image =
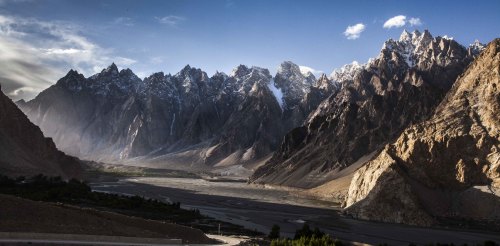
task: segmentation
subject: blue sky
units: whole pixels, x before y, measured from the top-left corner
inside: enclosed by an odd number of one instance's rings
[[[337,1],[219,0],[189,0],[141,1],[119,0],[100,1],[92,0],[79,1],[63,0],[0,0],[0,81],[3,91],[15,100],[22,98],[29,99],[64,75],[72,67],[89,76],[109,65],[113,61],[121,68],[129,67],[141,77],[157,72],[176,73],[187,64],[201,68],[211,76],[216,70],[228,73],[239,64],[253,65],[269,68],[273,74],[281,62],[287,60],[329,74],[333,69],[355,60],[364,63],[368,58],[376,56],[385,40],[398,37],[403,29],[429,29],[433,35],[447,35],[466,45],[477,39],[485,43],[500,36],[500,1]],[[384,29],[384,24],[390,19],[398,16],[388,24]],[[345,32],[350,25],[351,33],[346,36]]]

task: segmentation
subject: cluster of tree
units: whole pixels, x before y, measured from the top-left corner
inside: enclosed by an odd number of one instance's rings
[[[169,220],[179,223],[204,218],[197,210],[190,210],[180,209],[180,202],[167,203],[154,199],[148,199],[138,196],[129,196],[91,191],[93,190],[85,183],[75,179],[66,181],[59,177],[49,177],[42,175],[37,175],[29,178],[21,177],[13,179],[6,176],[0,175],[0,193],[18,196],[26,199],[51,202],[58,202],[88,207],[102,208],[115,211],[119,211],[123,213],[151,219]]]
[[[271,240],[271,246],[338,246],[345,245],[340,241],[332,238],[328,235],[321,231],[317,227],[312,231],[306,222],[301,229],[297,230],[295,234],[294,239],[284,238],[280,238],[280,227],[274,224],[268,236]]]
[[[331,238],[331,237],[327,235],[323,235],[322,237],[318,237],[314,236],[310,237],[304,237],[306,236],[296,239],[275,239],[271,242],[271,246],[340,246],[344,245],[341,241],[335,240]]]

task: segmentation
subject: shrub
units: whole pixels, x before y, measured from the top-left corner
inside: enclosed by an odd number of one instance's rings
[[[271,231],[268,236],[271,239],[276,239],[280,238],[280,229],[279,225],[274,224],[271,230]]]

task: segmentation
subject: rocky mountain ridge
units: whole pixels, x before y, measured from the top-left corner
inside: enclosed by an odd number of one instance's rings
[[[345,79],[339,82],[340,88],[322,102],[309,116],[305,125],[294,129],[286,135],[280,147],[269,161],[255,172],[251,178],[253,182],[274,184],[307,188],[315,187],[336,178],[336,174],[353,164],[363,161],[395,138],[408,126],[425,120],[432,115],[435,109],[458,76],[462,73],[478,52],[472,47],[467,48],[448,38],[434,37],[426,30],[422,33],[415,31],[411,33],[404,31],[399,40],[389,40],[385,42],[377,58],[369,60],[367,64],[354,63],[332,73],[331,79]]]
[[[80,161],[73,157],[68,156],[56,149],[54,142],[49,138],[44,137],[39,127],[31,123],[28,119],[7,96],[0,91],[0,174],[14,177],[36,175],[41,173],[47,175],[62,176],[65,178],[76,178],[80,177],[82,169]]]
[[[350,185],[346,201],[347,212],[358,218],[418,225],[430,225],[438,223],[441,219],[456,218],[471,220],[499,221],[500,215],[500,114],[500,51],[500,38],[490,43],[481,54],[458,79],[430,119],[406,129],[393,143],[386,145],[378,155],[355,173]]]

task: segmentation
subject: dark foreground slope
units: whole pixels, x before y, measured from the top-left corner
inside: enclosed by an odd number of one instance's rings
[[[46,138],[38,127],[31,123],[24,113],[20,110],[17,107],[7,96],[0,92],[0,173],[6,175],[14,176],[23,175],[32,175],[40,173],[51,175],[58,175],[66,177],[78,177],[81,172],[80,161],[76,158],[68,156],[58,150],[53,142],[51,138]]]
[[[184,226],[174,224],[148,220],[107,212],[103,212],[91,209],[83,209],[71,206],[53,204],[28,200],[7,195],[0,195],[0,209],[2,212],[0,215],[0,231],[5,232],[59,233],[64,234],[79,234],[155,238],[183,239],[183,243],[214,243],[214,241],[205,236],[202,231]]]
[[[490,43],[481,54],[458,80],[430,119],[420,124],[407,128],[394,143],[387,145],[380,154],[356,172],[350,186],[346,203],[348,212],[359,218],[422,225],[429,225],[435,223],[437,219],[461,218],[467,220],[478,220],[489,221],[499,226],[500,216],[500,38]]]

